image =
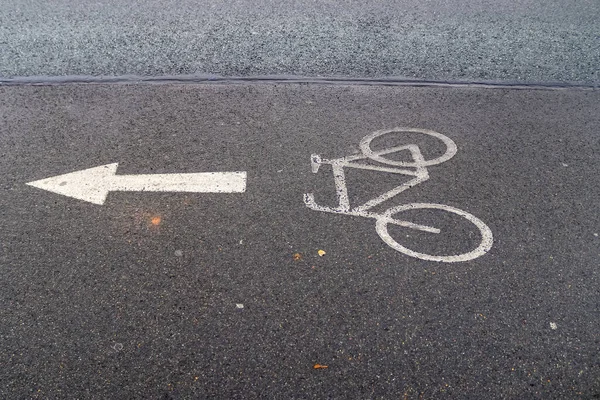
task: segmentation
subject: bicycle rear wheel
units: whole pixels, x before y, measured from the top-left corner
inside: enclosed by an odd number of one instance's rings
[[[489,227],[482,221],[471,214],[459,209],[445,205],[429,203],[411,203],[394,207],[389,209],[376,219],[376,230],[378,234],[384,242],[394,249],[406,255],[424,260],[442,262],[458,262],[471,260],[479,257],[485,254],[491,249],[493,242],[493,236]],[[474,249],[465,253],[454,255],[431,255],[415,251],[403,246],[393,239],[388,230],[388,224],[394,224],[392,216],[400,212],[418,209],[435,209],[440,210],[458,215],[466,219],[477,227],[481,235],[481,240],[478,246]]]
[[[457,153],[457,146],[450,138],[440,133],[431,130],[418,128],[396,127],[398,128],[376,131],[362,138],[359,146],[363,154],[367,157],[375,161],[385,164],[403,167],[424,167],[439,164],[452,158]],[[443,155],[433,159],[416,162],[397,161],[387,158],[375,151],[371,147],[371,142],[376,138],[389,134],[402,132],[409,133],[418,133],[433,137],[443,142],[446,147],[446,151]]]

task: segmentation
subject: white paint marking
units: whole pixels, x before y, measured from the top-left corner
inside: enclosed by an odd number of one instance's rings
[[[410,256],[425,260],[443,262],[459,262],[471,260],[481,256],[489,251],[493,244],[493,236],[491,231],[487,225],[471,214],[459,209],[445,205],[440,204],[422,203],[411,203],[387,209],[384,214],[384,217],[376,220],[376,231],[385,243],[396,250]],[[401,245],[390,236],[387,227],[388,221],[385,217],[390,217],[395,214],[403,211],[416,209],[437,209],[456,214],[463,217],[474,224],[479,230],[481,234],[481,241],[478,247],[470,252],[457,255],[443,256],[437,256],[416,252]]]
[[[321,158],[318,154],[311,155],[311,168],[313,173],[317,173],[321,164],[328,164],[332,166],[338,202],[338,207],[330,207],[317,204],[313,193],[305,193],[304,198],[305,205],[312,209],[318,211],[371,218],[376,219],[376,231],[384,242],[396,250],[410,256],[431,261],[455,262],[472,260],[484,254],[490,250],[493,244],[493,236],[491,231],[485,223],[471,214],[459,209],[445,205],[428,203],[414,203],[393,207],[382,213],[375,213],[368,210],[429,179],[428,166],[438,164],[448,160],[456,154],[457,146],[451,139],[439,133],[430,130],[414,128],[393,128],[395,129],[377,131],[365,136],[360,143],[360,149],[362,153],[329,160]],[[388,232],[387,225],[392,224],[435,234],[440,233],[440,229],[393,218],[391,216],[403,211],[416,209],[435,209],[459,215],[474,224],[478,229],[481,235],[481,243],[473,250],[462,254],[441,256],[424,254],[409,249],[401,245],[392,238]],[[351,207],[345,179],[344,168],[352,168],[361,169],[412,176],[412,179],[356,207]],[[431,160],[425,160],[419,148],[416,144],[397,146],[375,151],[371,147],[371,142],[376,138],[387,134],[403,132],[420,133],[440,139],[446,146],[446,152],[441,156]],[[396,161],[383,156],[403,150],[411,151],[412,162]],[[391,167],[361,163],[365,159],[393,166]],[[401,169],[396,167],[406,167]],[[415,168],[410,170],[405,168]]]
[[[100,205],[104,203],[109,192],[114,191],[180,192],[213,193],[244,193],[246,188],[246,172],[214,172],[171,174],[132,175],[116,175],[118,164],[114,163],[27,183],[28,185],[55,193]]]
[[[408,167],[422,167],[434,165],[442,163],[452,158],[457,153],[457,146],[451,139],[444,135],[431,130],[416,128],[399,127],[391,129],[376,131],[364,137],[360,143],[360,148],[364,155],[374,160],[390,165]],[[445,153],[440,157],[430,160],[415,160],[412,162],[394,161],[381,156],[383,153],[377,154],[370,148],[373,139],[391,133],[401,133],[403,132],[409,132],[420,133],[437,138],[443,142],[447,148]]]

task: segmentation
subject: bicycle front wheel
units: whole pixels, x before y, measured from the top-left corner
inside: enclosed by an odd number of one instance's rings
[[[482,221],[471,214],[464,211],[447,205],[428,203],[411,203],[394,207],[389,209],[376,219],[376,230],[378,234],[384,242],[394,249],[406,255],[424,260],[440,262],[458,262],[471,260],[479,257],[485,254],[491,249],[493,242],[493,236],[489,227]],[[393,216],[406,210],[433,209],[442,211],[452,213],[464,218],[476,226],[482,236],[478,246],[474,249],[468,252],[455,255],[431,255],[415,251],[403,246],[393,239],[389,232],[388,227],[389,224],[395,224]],[[401,225],[400,223],[395,225]]]

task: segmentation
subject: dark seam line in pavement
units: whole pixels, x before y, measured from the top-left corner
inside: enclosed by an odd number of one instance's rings
[[[489,81],[445,81],[423,80],[396,78],[358,78],[271,76],[237,77],[206,76],[200,75],[165,76],[129,76],[40,76],[28,77],[0,78],[0,86],[33,85],[45,86],[54,85],[83,84],[229,84],[263,83],[272,84],[307,84],[340,85],[393,86],[440,87],[461,87],[542,90],[576,89],[589,90],[595,90],[600,88],[597,84],[558,83],[537,83]]]

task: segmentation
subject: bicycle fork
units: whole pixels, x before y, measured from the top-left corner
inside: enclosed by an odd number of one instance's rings
[[[313,193],[308,193],[304,195],[305,204],[310,208],[319,211],[338,213],[347,213],[351,211],[347,188],[345,182],[344,164],[345,159],[331,160],[324,160],[317,154],[311,154],[311,168],[313,173],[318,173],[319,167],[323,164],[328,164],[332,166],[337,199],[338,199],[338,207],[319,206],[316,202]]]

